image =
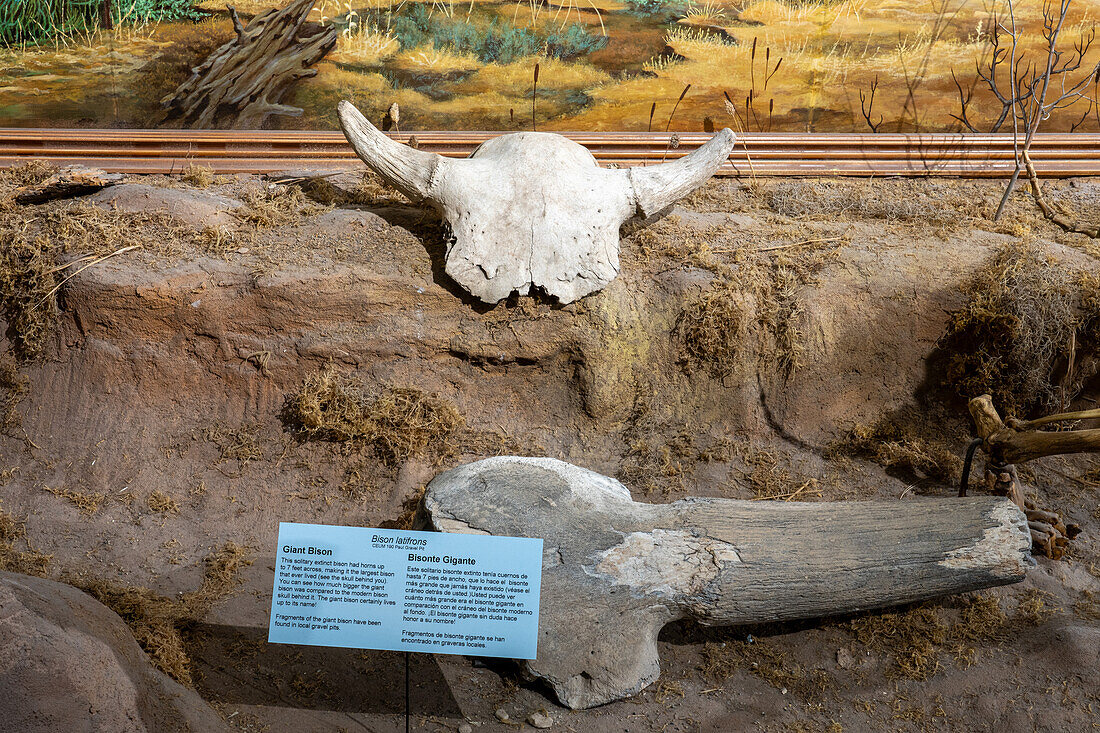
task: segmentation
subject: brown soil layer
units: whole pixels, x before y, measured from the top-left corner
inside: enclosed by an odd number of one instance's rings
[[[940,181],[717,181],[623,243],[621,275],[605,291],[565,307],[531,296],[484,308],[443,275],[440,227],[435,216],[371,185],[347,196],[315,184],[308,190],[327,205],[264,206],[257,182],[241,175],[199,189],[167,178],[132,179],[166,192],[157,210],[177,223],[173,241],[155,241],[87,268],[64,284],[42,356],[22,362],[8,383],[26,382],[0,438],[0,509],[24,521],[27,547],[53,556],[47,573],[76,572],[174,597],[202,586],[206,558],[230,541],[251,549],[256,562],[240,569],[245,582],[184,629],[194,687],[240,730],[399,730],[402,725],[402,655],[266,644],[278,521],[398,526],[426,481],[441,469],[498,452],[550,455],[623,479],[639,500],[662,502],[690,495],[807,500],[893,499],[901,512],[914,494],[953,495],[959,465],[937,455],[961,456],[970,436],[964,401],[943,384],[941,339],[977,271],[1007,247],[1024,246],[1074,271],[1096,271],[1100,250],[1084,237],[1064,235],[1041,219],[1025,194],[1016,195],[1004,221],[987,221],[1001,191],[997,183]],[[516,721],[544,707],[563,731],[1087,729],[1100,708],[1094,670],[1100,654],[1100,461],[1074,456],[1030,463],[1021,474],[1040,506],[1061,512],[1084,529],[1063,561],[1042,560],[1021,585],[891,613],[748,630],[670,626],[661,637],[662,679],[635,699],[580,713],[564,710],[507,666],[462,656],[412,656],[414,728],[451,731],[468,719],[485,731],[510,729],[493,715],[501,707]],[[444,426],[396,443],[375,423],[349,438],[300,429],[293,408],[304,382],[327,369],[345,377],[379,406],[384,397],[422,395]],[[1075,211],[1096,210],[1100,182],[1079,180],[1049,184],[1051,196]],[[117,210],[140,209],[151,193],[113,191]],[[195,195],[202,196],[225,238],[205,234]],[[1095,384],[1086,380],[1073,406],[1094,407]],[[350,191],[358,182],[348,174],[329,181]],[[64,218],[65,203],[42,206]]]

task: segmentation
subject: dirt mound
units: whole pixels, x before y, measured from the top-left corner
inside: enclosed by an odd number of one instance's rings
[[[121,619],[100,603],[70,586],[38,578],[0,571],[0,644],[5,652],[0,658],[0,731],[14,733],[92,732],[107,731],[122,733],[189,731],[217,732],[229,730],[218,715],[194,691],[186,689],[153,668]]]
[[[178,188],[172,188],[136,183],[125,183],[105,189],[89,197],[90,202],[102,207],[132,213],[156,213],[168,215],[196,228],[234,226],[239,222],[230,212],[245,205],[241,201],[211,193]]]
[[[622,480],[640,501],[661,502],[693,495],[781,501],[891,499],[953,494],[972,425],[943,364],[977,343],[944,345],[952,314],[982,315],[975,277],[1024,243],[1047,267],[1096,272],[1096,244],[1055,231],[1021,193],[997,225],[969,213],[996,207],[1000,183],[939,181],[715,181],[650,228],[624,233],[621,275],[604,291],[564,307],[539,296],[511,299],[491,308],[474,302],[442,272],[443,231],[432,212],[357,185],[357,176],[331,179],[340,192],[219,176],[207,188],[180,190],[244,201],[235,241],[203,245],[192,226],[154,214],[114,215],[109,229],[90,226],[96,206],[47,206],[9,211],[51,233],[77,217],[88,226],[65,241],[66,258],[90,242],[108,254],[119,231],[143,246],[84,268],[58,291],[56,316],[41,326],[39,359],[8,359],[0,375],[0,490],[15,530],[7,554],[17,566],[75,569],[104,588],[142,588],[164,600],[203,588],[207,557],[230,542],[255,549],[256,559],[221,601],[189,616],[179,644],[194,668],[194,686],[245,730],[399,729],[400,656],[279,648],[263,641],[270,603],[272,550],[280,520],[381,527],[407,523],[424,485],[436,472],[482,456],[511,453],[557,457]],[[665,728],[851,730],[972,726],[1031,727],[1025,709],[1066,730],[1084,726],[1096,693],[1074,665],[1094,650],[1100,594],[1100,465],[1085,456],[1029,463],[1020,474],[1035,499],[1085,528],[1064,561],[1042,560],[1024,583],[995,597],[1012,619],[1024,604],[1033,620],[955,654],[959,635],[931,636],[926,680],[896,679],[889,645],[863,644],[848,622],[746,630],[670,629],[660,638],[663,680],[638,699],[582,715],[551,711],[563,728],[603,731]],[[502,706],[515,721],[552,702],[505,671],[443,656],[413,662],[431,673],[413,685],[413,711],[443,715],[432,690],[443,690],[487,730],[507,730],[493,715]],[[1045,339],[1057,353],[1043,367],[1042,385],[1062,386],[1085,408],[1100,392],[1083,345],[1096,331],[1081,312]],[[351,665],[386,681],[384,700],[350,689]],[[66,263],[32,247],[10,272],[51,271]],[[737,653],[728,678],[717,682],[699,671],[725,653]],[[49,288],[30,291],[9,312],[18,316],[42,298]],[[958,602],[946,601],[937,612],[949,627],[959,615]],[[1072,380],[1066,378],[1070,331],[1078,334]],[[445,724],[456,728],[462,715],[451,705]]]

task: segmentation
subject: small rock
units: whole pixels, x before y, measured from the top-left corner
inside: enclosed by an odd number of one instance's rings
[[[495,712],[495,716],[499,721],[504,722],[509,722],[510,720],[509,714],[502,708],[498,708]]]
[[[553,719],[547,714],[541,711],[537,711],[530,714],[527,719],[528,724],[537,729],[547,729],[551,727],[553,723]]]
[[[473,727],[468,723],[463,723],[457,729],[458,733],[473,733]]]

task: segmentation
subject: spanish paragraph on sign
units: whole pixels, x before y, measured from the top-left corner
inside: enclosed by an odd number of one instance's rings
[[[536,655],[543,540],[536,539],[289,523],[280,523],[269,634],[269,642],[311,645],[533,659]]]

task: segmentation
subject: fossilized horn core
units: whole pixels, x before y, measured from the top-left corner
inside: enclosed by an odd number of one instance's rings
[[[514,292],[525,294],[535,285],[566,304],[604,287],[619,274],[619,227],[633,216],[648,217],[660,212],[707,181],[732,152],[734,134],[727,127],[690,155],[659,165],[624,170],[602,169],[586,148],[557,134],[526,132],[508,134],[486,141],[467,159],[449,159],[397,143],[376,129],[350,102],[340,102],[338,111],[343,131],[359,157],[381,177],[415,201],[429,200],[441,213],[453,231],[446,252],[446,273],[482,301],[494,304]]]

